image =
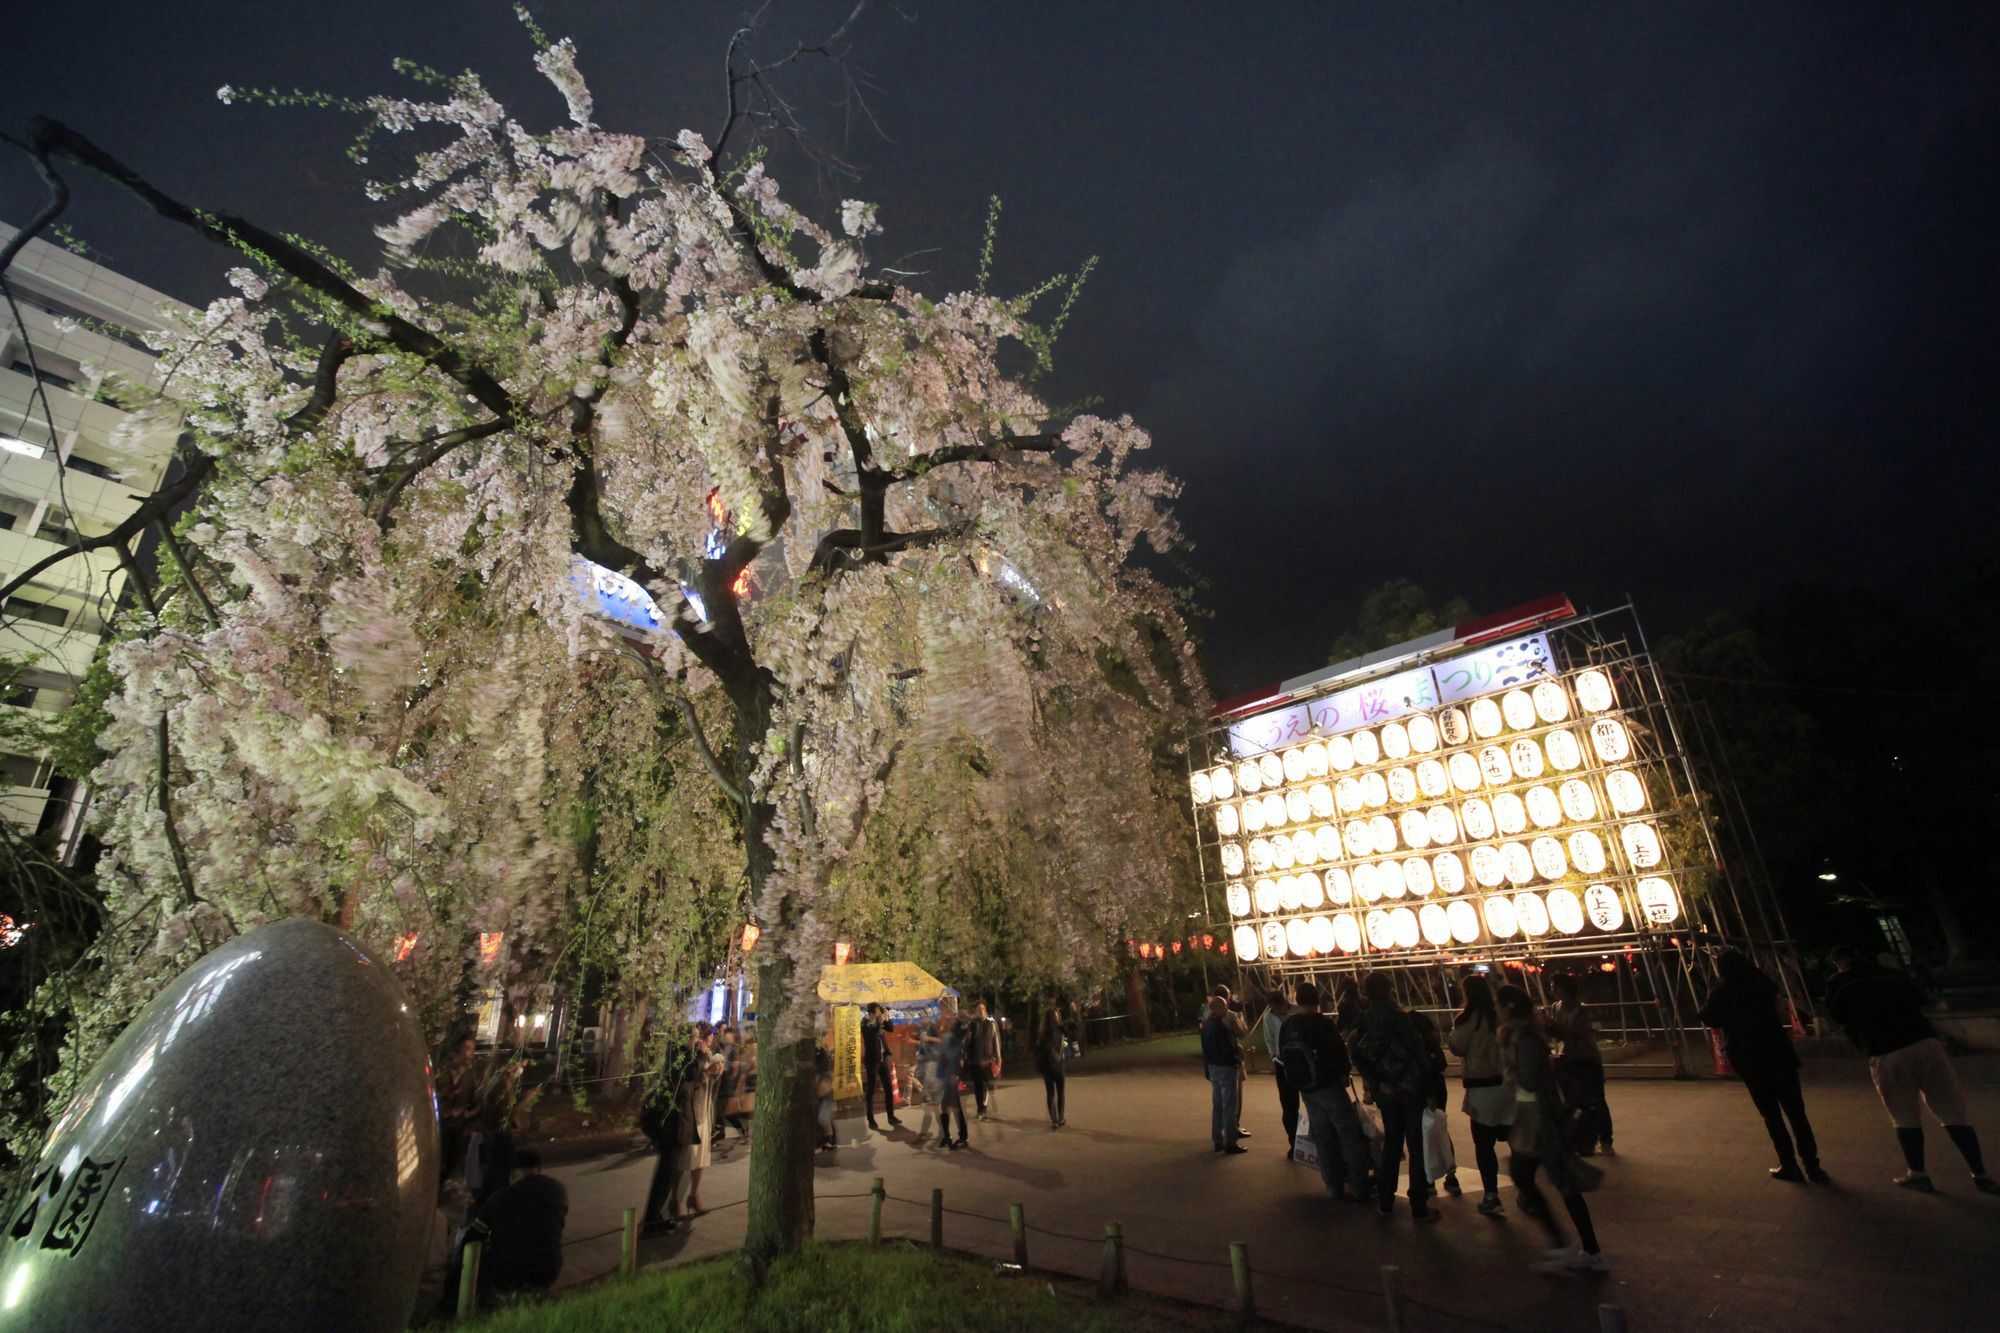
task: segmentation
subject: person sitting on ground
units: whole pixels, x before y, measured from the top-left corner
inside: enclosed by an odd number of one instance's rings
[[[563,1264],[562,1239],[569,1207],[564,1184],[545,1174],[539,1152],[522,1148],[513,1154],[513,1165],[520,1173],[519,1178],[490,1197],[479,1211],[473,1234],[484,1241],[480,1270],[481,1299],[548,1290],[559,1277]]]

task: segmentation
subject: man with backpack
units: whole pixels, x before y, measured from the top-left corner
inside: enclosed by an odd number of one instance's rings
[[[1307,981],[1296,988],[1297,1004],[1279,1024],[1276,1058],[1281,1061],[1286,1080],[1297,1090],[1306,1110],[1307,1132],[1316,1150],[1320,1172],[1329,1193],[1336,1198],[1345,1196],[1362,1203],[1368,1201],[1368,1152],[1364,1133],[1349,1093],[1350,1059],[1336,1022],[1319,1011],[1320,999],[1316,985]]]
[[[1300,1098],[1298,1088],[1289,1080],[1280,1054],[1281,1030],[1284,1021],[1294,1011],[1281,985],[1266,992],[1267,1008],[1260,1022],[1260,1036],[1265,1050],[1271,1059],[1281,1107],[1281,1119],[1290,1151],[1295,1144]]]

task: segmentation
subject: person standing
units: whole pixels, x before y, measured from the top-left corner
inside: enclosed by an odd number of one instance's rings
[[[1837,970],[1827,992],[1829,1011],[1868,1056],[1871,1075],[1881,1100],[1889,1114],[1908,1169],[1894,1183],[1920,1192],[1935,1192],[1927,1170],[1920,1101],[1937,1117],[1969,1167],[1975,1188],[1986,1194],[2000,1193],[2000,1187],[1987,1173],[1977,1133],[1970,1121],[1964,1091],[1948,1054],[1922,1009],[1923,993],[1908,975],[1863,959],[1857,950],[1843,945],[1832,954]]]
[[[680,1154],[679,1169],[686,1177],[686,1191],[682,1215],[690,1218],[707,1212],[700,1202],[699,1191],[704,1172],[710,1163],[716,1104],[716,1090],[723,1070],[723,1059],[713,1048],[712,1028],[706,1022],[698,1024],[689,1044],[691,1058],[687,1084],[688,1132]]]
[[[662,1068],[648,1089],[641,1105],[639,1125],[656,1152],[656,1162],[647,1194],[642,1234],[653,1235],[672,1230],[682,1219],[671,1213],[677,1192],[681,1151],[688,1134],[688,1083],[694,1064],[686,1042],[675,1042],[668,1051]]]
[[[1461,981],[1462,1009],[1455,1018],[1448,1039],[1450,1048],[1461,1059],[1462,1109],[1468,1116],[1484,1195],[1477,1211],[1491,1217],[1504,1211],[1498,1188],[1497,1144],[1505,1138],[1514,1117],[1514,1089],[1506,1079],[1499,1039],[1499,1020],[1489,979],[1476,973]]]
[[[1281,985],[1267,992],[1267,1007],[1260,1021],[1260,1037],[1271,1060],[1281,1109],[1281,1117],[1289,1152],[1295,1143],[1300,1102],[1300,1090],[1288,1077],[1280,1052],[1282,1027],[1286,1020],[1295,1012]]]
[[[963,1111],[960,1086],[967,1036],[964,1023],[954,1023],[942,1029],[937,1051],[935,1069],[937,1092],[937,1110],[941,1135],[939,1147],[954,1151],[967,1147],[967,1124]],[[957,1118],[958,1132],[954,1140],[951,1129],[953,1115]]]
[[[1830,1176],[1821,1168],[1815,1136],[1805,1109],[1799,1075],[1800,1059],[1778,1016],[1778,991],[1775,983],[1740,952],[1726,949],[1718,958],[1719,983],[1700,1008],[1699,1016],[1704,1025],[1721,1031],[1728,1061],[1740,1078],[1764,1122],[1780,1163],[1768,1172],[1773,1180],[1826,1182]]]
[[[1578,1155],[1591,1156],[1600,1149],[1607,1154],[1613,1153],[1613,1127],[1605,1092],[1605,1072],[1592,1021],[1580,998],[1580,985],[1574,974],[1560,974],[1552,980],[1557,999],[1549,1014],[1547,1029],[1551,1039],[1561,1042],[1556,1070],[1578,1120],[1575,1144]]]
[[[1037,1028],[1034,1049],[1035,1064],[1044,1081],[1047,1110],[1052,1128],[1061,1128],[1066,1122],[1065,1042],[1061,1013],[1056,1005],[1052,1004],[1047,1007]]]
[[[520,1088],[528,1063],[526,1054],[518,1051],[506,1056],[496,1052],[495,1067],[480,1090],[477,1124],[480,1132],[480,1187],[475,1193],[475,1202],[482,1205],[511,1183],[516,1134],[540,1096],[540,1087],[523,1094]]]
[[[553,1286],[563,1268],[562,1241],[568,1209],[567,1193],[562,1183],[544,1174],[540,1154],[525,1148],[514,1155],[521,1177],[494,1195],[480,1209],[474,1232],[484,1240],[479,1273],[480,1302],[487,1305],[493,1296],[544,1291]]]
[[[1562,1104],[1548,1039],[1527,993],[1515,985],[1502,985],[1494,998],[1502,1021],[1500,1041],[1506,1071],[1516,1090],[1515,1116],[1510,1135],[1510,1169],[1521,1208],[1544,1228],[1553,1246],[1536,1266],[1544,1272],[1600,1272],[1607,1271],[1584,1194],[1595,1170],[1577,1158],[1562,1136]],[[1578,1235],[1578,1245],[1570,1247],[1535,1179],[1543,1170],[1561,1195]]]
[[[974,1093],[977,1118],[984,1121],[988,1113],[988,1099],[1000,1057],[998,1022],[989,1017],[986,1004],[982,1001],[974,1005],[967,1027],[965,1070]]]
[[[1392,1216],[1398,1163],[1408,1151],[1408,1199],[1414,1222],[1425,1225],[1441,1216],[1427,1206],[1430,1193],[1426,1170],[1422,1124],[1431,1075],[1423,1044],[1409,1013],[1397,1002],[1389,972],[1369,972],[1363,987],[1367,1002],[1349,1046],[1351,1058],[1370,1083],[1383,1127],[1382,1161],[1377,1177],[1377,1210],[1382,1216]]]
[[[1308,1134],[1316,1152],[1323,1183],[1332,1197],[1368,1201],[1368,1155],[1365,1137],[1349,1092],[1350,1059],[1335,1020],[1319,1011],[1320,1000],[1316,985],[1307,981],[1297,987],[1297,1001],[1280,1024],[1276,1046],[1284,1055],[1284,1067],[1305,1106]]]
[[[1241,1045],[1248,1038],[1249,1028],[1241,1002],[1235,999],[1227,984],[1217,983],[1214,993],[1221,998],[1224,1004],[1223,1020],[1230,1030],[1235,1043],[1239,1059],[1236,1069],[1236,1119],[1233,1129],[1233,1140],[1239,1140],[1251,1137],[1251,1133],[1242,1127],[1240,1120],[1244,1089],[1247,1081],[1247,1064],[1241,1060]]]
[[[1212,1093],[1211,1133],[1214,1151],[1221,1153],[1241,1153],[1246,1151],[1237,1140],[1236,1130],[1240,1117],[1241,1064],[1242,1060],[1239,1038],[1240,1020],[1233,1022],[1224,994],[1218,993],[1210,998],[1208,1015],[1200,1029],[1201,1050]]]
[[[861,1025],[863,1068],[864,1104],[868,1127],[878,1131],[882,1128],[874,1116],[874,1091],[880,1084],[886,1118],[890,1127],[900,1127],[901,1123],[894,1113],[894,1085],[891,1078],[889,1049],[886,1037],[895,1025],[885,1018],[882,1004],[872,1003],[867,1006]]]

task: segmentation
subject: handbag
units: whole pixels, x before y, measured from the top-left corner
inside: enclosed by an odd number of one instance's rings
[[[1456,1168],[1455,1151],[1449,1131],[1447,1112],[1434,1108],[1425,1108],[1422,1121],[1422,1133],[1427,1178],[1434,1182],[1454,1173]]]
[[[1353,1095],[1350,1083],[1350,1096],[1371,1154],[1379,1160],[1381,1143],[1384,1137],[1384,1131],[1379,1112],[1373,1104]]]

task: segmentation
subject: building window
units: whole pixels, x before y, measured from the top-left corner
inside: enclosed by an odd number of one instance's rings
[[[9,686],[0,686],[0,704],[10,705],[25,708],[31,707],[40,691],[35,687],[17,684]]]
[[[7,618],[23,618],[59,627],[67,626],[70,613],[62,607],[17,595],[8,600],[0,613]]]
[[[40,540],[63,546],[77,545],[81,540],[77,533],[61,521],[52,511],[45,517],[41,527],[35,535]]]
[[[75,391],[75,379],[65,376],[46,366],[38,367],[24,357],[16,356],[10,364],[10,368],[21,374],[35,378],[47,386],[67,391]]]
[[[104,464],[72,453],[65,466],[69,469],[108,480],[116,480],[114,472],[111,468]]]

